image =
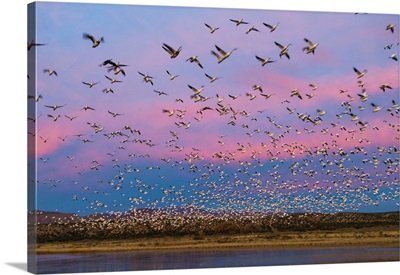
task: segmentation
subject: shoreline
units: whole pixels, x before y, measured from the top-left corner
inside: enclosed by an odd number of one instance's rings
[[[113,252],[156,251],[205,250],[203,251],[224,250],[251,249],[274,249],[297,248],[334,247],[366,246],[373,247],[390,247],[399,248],[400,233],[397,226],[390,226],[386,228],[380,227],[365,228],[355,229],[355,228],[332,230],[321,230],[301,232],[292,231],[227,235],[218,235],[196,236],[190,235],[175,237],[145,237],[133,239],[86,240],[66,242],[56,242],[40,243],[36,245],[36,253],[40,255],[49,254],[90,253]],[[399,260],[398,254],[396,259]]]

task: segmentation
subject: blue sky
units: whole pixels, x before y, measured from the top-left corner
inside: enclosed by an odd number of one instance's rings
[[[398,167],[390,163],[396,160],[398,114],[390,115],[387,109],[398,102],[398,63],[388,57],[398,51],[398,33],[393,34],[384,28],[391,23],[398,25],[398,15],[245,10],[237,9],[206,9],[112,5],[83,5],[55,3],[38,3],[36,32],[35,41],[48,45],[34,48],[28,54],[29,59],[36,50],[36,94],[44,96],[36,103],[37,113],[27,115],[36,118],[38,209],[78,212],[84,214],[96,212],[125,211],[132,207],[164,207],[172,204],[213,207],[219,208],[221,202],[239,194],[256,202],[250,209],[257,211],[266,191],[293,195],[292,205],[283,211],[390,211],[398,209]],[[115,75],[98,64],[109,58],[126,65],[126,76]],[[358,95],[362,92],[352,67],[369,70],[362,79],[369,97],[364,103]],[[227,52],[237,47],[231,56],[219,64],[211,52],[216,44]],[[322,194],[335,196],[339,203],[326,207],[326,202],[313,207],[311,201]],[[189,97],[193,92],[187,85],[204,89],[200,94],[211,99],[196,103]],[[104,37],[104,43],[93,49],[90,41],[82,38],[82,33],[89,33],[97,38]],[[182,50],[178,57],[172,60],[162,48],[163,43]],[[306,45],[305,38],[319,44],[314,55],[301,51]],[[323,120],[321,124],[315,125],[298,119],[298,113]],[[279,56],[280,50],[274,42],[289,46],[290,60]],[[364,132],[349,114],[358,114],[362,123],[369,123]],[[262,67],[255,55],[276,61]],[[185,60],[196,55],[205,69]],[[139,72],[151,75],[154,85],[144,82]],[[237,26],[229,19],[242,19],[250,24]],[[278,24],[276,31],[271,32],[262,23]],[[393,89],[383,92],[378,86],[389,82]],[[221,28],[212,35],[204,23]],[[298,89],[304,99],[289,96],[294,89]],[[101,132],[95,133],[89,122],[105,128]],[[252,86],[262,85],[264,95],[273,95],[267,99]],[[66,105],[54,112],[44,105]],[[57,70],[58,76],[44,74],[43,69]],[[228,114],[220,115],[217,111],[223,106],[230,110]],[[205,74],[221,77],[211,84]],[[81,82],[101,82],[91,89]],[[180,75],[171,81],[165,70]],[[371,103],[383,107],[379,112],[373,112]],[[123,81],[111,84],[104,75]],[[141,134],[124,130],[125,126],[140,130]],[[96,111],[81,111],[84,105],[92,106]],[[109,138],[104,136],[117,131],[125,133]],[[275,211],[271,200],[264,210]],[[162,109],[174,110],[174,115],[168,116]],[[260,31],[245,33],[252,25]],[[302,199],[303,205],[295,204],[295,197]],[[343,102],[349,102],[352,111],[347,110]],[[113,118],[108,111],[123,114]],[[326,110],[326,115],[318,115],[318,109]],[[112,88],[114,93],[101,92],[106,88]],[[55,122],[48,115],[61,116]],[[217,94],[224,99],[218,106]],[[355,200],[354,205],[339,202]],[[311,90],[310,83],[318,86],[317,90]],[[225,198],[214,196],[224,191]],[[198,113],[204,106],[212,109]],[[328,158],[321,153],[325,148],[328,152]],[[168,95],[159,95],[154,91],[163,91]],[[79,116],[71,122],[66,117]],[[391,49],[383,49],[388,44],[393,44]],[[179,138],[174,137],[170,132],[176,132]],[[239,96],[234,101],[229,95]],[[290,115],[287,108],[296,111]],[[84,138],[94,142],[83,143]],[[216,156],[226,156],[224,161]],[[257,97],[250,101],[250,94]],[[140,203],[132,203],[133,197]]]

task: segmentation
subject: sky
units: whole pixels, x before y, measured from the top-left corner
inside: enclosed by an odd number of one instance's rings
[[[147,207],[191,207],[229,211],[260,211],[272,213],[361,211],[374,212],[398,210],[399,192],[398,170],[399,120],[399,64],[389,56],[398,52],[398,15],[343,12],[315,12],[239,9],[204,8],[36,2],[36,25],[28,25],[28,39],[45,45],[32,47],[28,52],[28,94],[40,97],[37,102],[28,98],[28,157],[29,185],[37,194],[36,204],[29,205],[30,209],[86,214],[115,212]],[[124,65],[125,76],[101,65],[107,58]],[[105,40],[93,49],[91,41],[83,38],[84,32]],[[220,63],[211,51],[218,52],[217,47],[232,54]],[[164,43],[176,49],[181,48],[179,55],[173,59],[162,47]],[[302,50],[309,45],[305,39],[319,44],[313,53]],[[276,43],[288,47],[289,60]],[[256,56],[274,61],[263,66]],[[198,102],[191,87],[202,90]],[[232,20],[241,19],[249,24],[236,25]],[[205,24],[220,28],[212,34]],[[395,33],[385,29],[390,24],[395,24]],[[196,56],[203,68],[189,59]],[[273,32],[264,23],[278,26]],[[354,68],[366,74],[359,78]],[[177,76],[172,81],[167,71]],[[383,91],[380,87],[385,84],[391,86]],[[292,90],[297,90],[301,96],[292,95]],[[219,78],[211,82],[207,75]],[[63,106],[54,110],[47,106]],[[254,89],[254,85],[260,85],[262,90]],[[51,75],[45,69],[57,71]],[[113,83],[107,77],[121,81]],[[84,83],[99,83],[90,87]],[[95,110],[83,110],[86,105]],[[258,30],[247,31],[252,26]]]
[[[0,18],[3,34],[11,43],[2,43],[1,47],[3,51],[11,54],[4,54],[3,59],[8,66],[1,66],[2,74],[10,81],[2,82],[6,92],[5,98],[2,102],[1,114],[2,126],[6,129],[13,129],[0,137],[4,155],[3,170],[9,172],[4,174],[6,184],[3,184],[3,190],[6,194],[1,201],[2,209],[12,209],[12,211],[3,211],[3,218],[7,220],[13,220],[13,226],[2,228],[2,242],[5,248],[2,252],[3,263],[0,269],[8,274],[21,274],[26,272],[26,211],[26,136],[27,115],[26,108],[26,97],[26,35],[26,6],[30,1],[15,1],[8,3],[4,2],[4,8],[0,10],[4,13]],[[391,13],[399,14],[399,5],[394,4],[392,0],[382,0],[377,3],[364,1],[361,6],[359,2],[323,1],[305,0],[300,2],[291,0],[267,2],[220,1],[216,2],[204,0],[185,1],[184,4],[178,1],[166,0],[146,1],[121,0],[113,2],[129,4],[166,5],[179,5],[205,7],[253,8],[260,9],[333,11],[346,12]],[[376,272],[395,270],[399,262],[374,263],[321,265],[259,267],[245,268],[256,274],[262,274],[275,271],[304,271],[310,274],[320,274],[322,270],[327,274],[335,274],[339,272],[361,271],[365,274],[376,274]],[[215,270],[211,269],[207,272],[211,274],[225,274],[238,271],[238,269],[225,268]],[[161,274],[176,274],[180,272],[186,273],[186,270],[176,270],[170,271],[164,270]],[[19,20],[13,20],[13,28],[8,28],[10,21],[10,14],[14,15]],[[191,270],[192,274],[199,274],[204,270]],[[110,2],[101,0],[93,1],[88,0],[84,2]],[[146,271],[146,274],[151,273],[160,273],[160,271]]]

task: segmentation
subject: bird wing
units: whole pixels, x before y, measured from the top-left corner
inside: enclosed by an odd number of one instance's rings
[[[282,49],[285,47],[283,46],[277,42],[274,41],[275,45],[276,45],[280,48]]]
[[[94,38],[95,37],[89,34],[85,33],[83,34],[83,38],[90,39],[94,44],[96,41],[96,39]]]
[[[167,51],[171,53],[175,52],[175,50],[170,46],[164,43],[163,44],[163,48]]]
[[[215,44],[216,49],[223,55],[226,55],[226,52],[216,45]]]
[[[263,23],[265,26],[271,29],[274,27],[266,23]]]
[[[230,21],[237,23],[240,21],[238,20],[230,19]]]
[[[213,29],[211,26],[205,23],[205,26],[211,30]]]
[[[108,80],[112,81],[112,79],[106,75],[105,76]]]
[[[262,62],[266,61],[266,60],[256,55],[256,57],[255,55],[256,59]]]
[[[353,69],[359,76],[361,73],[358,69],[357,70],[354,66]]]
[[[215,56],[220,60],[221,58],[219,54],[212,50],[211,53]]]
[[[306,42],[312,47],[314,45],[313,42],[306,38],[304,38],[305,42]]]

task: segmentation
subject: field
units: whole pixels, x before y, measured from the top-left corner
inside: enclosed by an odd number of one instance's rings
[[[257,249],[322,247],[359,246],[399,247],[399,212],[389,213],[359,214],[353,213],[327,214],[296,214],[271,217],[256,217],[229,218],[215,217],[209,220],[202,216],[189,217],[178,219],[161,219],[150,224],[145,215],[127,217],[116,219],[106,219],[106,217],[91,217],[90,220],[82,218],[78,221],[68,220],[64,215],[65,223],[45,223],[37,225],[36,251],[40,254],[53,253],[111,252],[149,250],[194,250],[205,249],[209,250],[228,249]],[[399,260],[399,254],[390,256],[394,260]]]

